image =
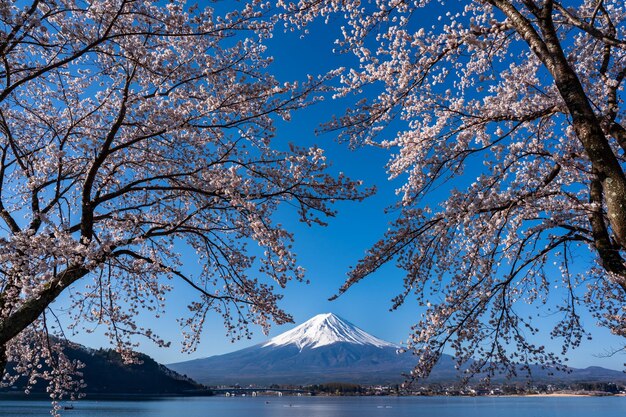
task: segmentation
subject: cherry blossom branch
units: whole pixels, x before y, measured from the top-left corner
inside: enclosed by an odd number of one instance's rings
[[[590,35],[608,45],[622,48],[626,48],[626,40],[616,38],[614,32],[610,30],[608,34],[597,28],[593,24],[587,23],[572,13],[559,2],[555,2],[553,7],[563,15],[568,23],[584,31]],[[602,10],[602,2],[599,0],[597,10]],[[594,15],[597,15],[596,11],[594,11]],[[608,15],[606,19],[610,19]]]

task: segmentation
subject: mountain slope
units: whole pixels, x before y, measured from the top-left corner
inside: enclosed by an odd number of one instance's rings
[[[199,390],[204,388],[188,378],[181,375],[154,361],[150,356],[138,353],[139,364],[125,364],[118,353],[110,349],[91,350],[79,347],[66,349],[66,353],[70,358],[79,360],[87,365],[82,370],[84,379],[87,385],[84,392],[89,393],[157,394],[182,394]]]
[[[78,344],[70,343],[63,350],[70,360],[80,360],[86,366],[81,370],[86,386],[81,392],[89,394],[135,394],[139,395],[172,394],[185,394],[198,393],[205,389],[202,386],[188,378],[181,375],[156,362],[148,355],[137,353],[137,358],[142,363],[132,364],[125,364],[119,353],[111,349],[90,349]],[[46,384],[38,383],[33,387],[32,392],[44,392]],[[19,379],[13,390],[20,391],[25,382]]]
[[[260,345],[228,354],[203,359],[168,365],[171,369],[189,376],[204,384],[210,385],[257,384],[303,384],[327,382],[342,382],[379,383],[398,381],[401,374],[411,369],[412,361],[402,361],[393,348],[357,347],[348,343],[337,343],[316,349],[301,350],[294,346],[287,346],[267,349]]]

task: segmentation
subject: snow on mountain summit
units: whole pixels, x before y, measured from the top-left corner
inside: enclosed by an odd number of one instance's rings
[[[371,335],[352,324],[342,319],[331,313],[317,315],[304,323],[287,332],[281,334],[269,340],[263,347],[272,346],[296,345],[299,349],[308,348],[314,349],[319,347],[341,342],[363,345],[372,345],[380,348],[387,347],[392,347],[397,348],[398,346],[375,337]]]

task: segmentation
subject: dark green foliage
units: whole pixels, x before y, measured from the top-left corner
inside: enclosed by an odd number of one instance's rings
[[[148,356],[140,353],[136,354],[136,363],[126,365],[120,354],[111,349],[104,349],[92,350],[74,344],[65,348],[65,354],[72,360],[78,360],[86,365],[81,370],[86,386],[81,392],[89,394],[122,394],[145,395],[208,393],[205,387],[188,378],[173,371],[158,363]],[[39,382],[32,387],[31,393],[44,392],[46,384]],[[25,381],[19,381],[16,385],[19,390],[25,385]]]
[[[599,392],[603,392],[615,394],[620,392],[624,387],[620,385],[614,383],[600,382],[583,382],[572,385],[575,390],[576,389],[587,391]]]
[[[122,393],[145,394],[157,394],[180,393],[201,389],[200,385],[189,379],[176,373],[161,365],[145,354],[137,354],[138,364],[125,364],[119,353],[110,349],[100,349],[92,352],[82,349],[67,349],[67,354],[74,359],[78,359],[87,365],[82,371],[87,386],[83,392],[91,393]]]

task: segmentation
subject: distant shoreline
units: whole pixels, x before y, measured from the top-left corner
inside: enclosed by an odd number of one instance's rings
[[[376,394],[372,393],[346,392],[342,393],[330,392],[308,392],[291,390],[284,392],[286,397],[302,395],[308,397],[385,397],[389,396],[408,397],[453,397],[518,398],[526,397],[531,398],[554,398],[577,397],[626,397],[626,393],[614,393],[602,391],[572,390],[557,391],[549,393],[525,393],[475,394],[465,392],[445,393],[441,392],[421,393],[380,393]],[[186,392],[168,393],[121,393],[85,392],[82,399],[89,400],[147,400],[182,397],[206,397],[211,396],[220,397],[224,396],[243,397],[249,396],[274,397],[276,393],[264,392],[252,393],[253,389],[245,389],[235,394],[231,394],[231,391],[237,392],[236,388],[229,389],[212,387],[212,389],[200,390],[191,390]],[[50,399],[48,395],[40,392],[26,394],[22,391],[0,391],[0,401],[5,399],[26,400]]]
[[[540,398],[551,397],[555,398],[560,397],[625,397],[626,394],[621,394],[619,393],[615,394],[603,392],[557,392],[553,393],[545,393],[523,394],[492,395],[486,397],[506,397],[504,398],[513,397],[535,397]]]
[[[626,394],[613,394],[586,392],[573,393],[563,392],[555,393],[531,394],[484,395],[430,395],[426,396],[418,395],[403,395],[397,396],[407,398],[411,397],[415,398],[422,397],[440,397],[444,398],[448,397],[469,398],[569,398],[577,397],[584,398],[613,397],[626,397]],[[85,397],[74,401],[79,402],[83,400],[90,401],[146,401],[170,398],[185,397],[209,397],[206,395],[184,395],[176,394],[154,395],[118,394],[112,394],[108,395],[88,395]],[[12,393],[0,393],[0,404],[4,400],[33,401],[50,400],[49,396],[38,393],[29,395]],[[305,396],[308,398],[373,398],[377,396],[365,395],[317,395],[313,396]],[[272,396],[259,395],[257,398],[271,398]],[[62,399],[63,402],[71,401],[68,399]],[[221,394],[213,397],[223,397]],[[247,398],[245,397],[236,397],[239,398]]]

